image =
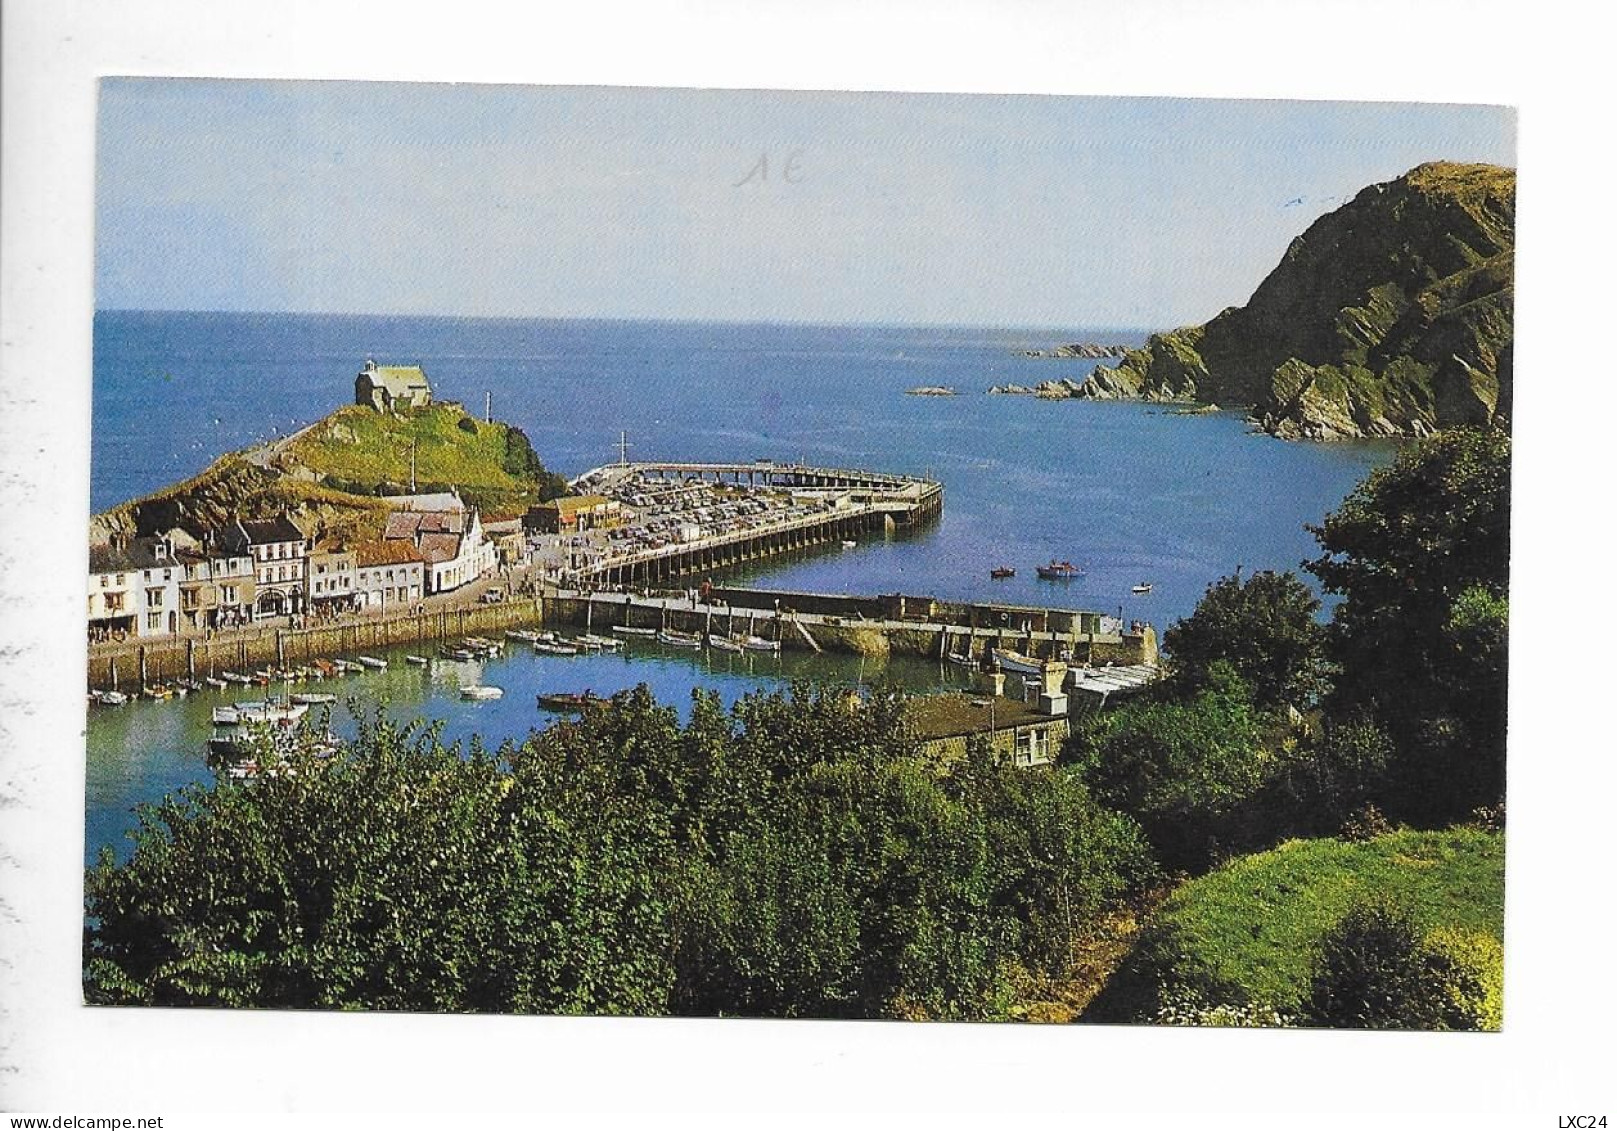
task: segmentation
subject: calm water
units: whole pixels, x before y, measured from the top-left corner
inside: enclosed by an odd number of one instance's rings
[[[825,591],[928,593],[1120,612],[1163,626],[1190,611],[1209,582],[1235,569],[1294,569],[1317,549],[1302,524],[1320,521],[1372,467],[1391,460],[1391,444],[1301,445],[1251,435],[1239,413],[1177,418],[1146,405],[1057,402],[981,394],[991,385],[1088,374],[1095,362],[1022,359],[1016,351],[1078,340],[1139,342],[1141,334],[1069,327],[1050,331],[301,316],[186,315],[118,312],[97,316],[91,505],[98,510],[201,470],[219,453],[298,428],[351,399],[353,377],[365,358],[424,365],[438,395],[480,410],[488,393],[496,416],[521,426],[549,467],[570,476],[615,459],[619,429],[628,431],[631,458],[705,460],[774,458],[932,475],[946,485],[944,519],[918,537],[775,563],[750,574],[767,585]],[[486,678],[508,690],[497,704],[464,704],[416,668],[351,678],[345,689],[388,698],[395,714],[447,718],[450,737],[516,738],[547,719],[532,708],[534,691],[595,689],[604,693],[643,681],[682,707],[692,685],[716,686],[729,698],[788,671],[847,681],[885,676],[916,688],[937,685],[936,666],[899,664],[879,674],[850,659],[702,660],[652,651],[628,657],[562,658],[516,654],[493,664]],[[86,853],[121,839],[132,805],[207,775],[200,752],[209,710],[225,693],[90,712]],[[1087,577],[1063,583],[1039,582],[1032,567],[1054,556],[1087,565]],[[906,387],[953,385],[955,398],[907,397]],[[1001,563],[1017,567],[1017,578],[991,583],[987,570]],[[1135,598],[1129,587],[1148,579],[1154,592]]]

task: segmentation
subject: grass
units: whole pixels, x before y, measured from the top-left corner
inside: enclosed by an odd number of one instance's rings
[[[287,455],[294,461],[345,481],[372,485],[384,481],[406,484],[410,482],[411,448],[414,443],[417,482],[435,482],[519,492],[532,486],[508,473],[502,465],[506,449],[507,425],[478,421],[454,406],[436,405],[409,413],[391,414],[356,405],[339,409],[289,445]],[[461,420],[472,420],[476,430],[462,428]]]
[[[1424,932],[1503,943],[1504,841],[1501,835],[1469,827],[1436,832],[1398,831],[1362,843],[1328,839],[1287,842],[1270,851],[1242,857],[1180,887],[1163,904],[1131,956],[1084,1019],[1101,1021],[1150,1020],[1165,992],[1177,987],[1192,989],[1212,1004],[1268,1006],[1285,1013],[1306,994],[1321,941],[1359,897],[1382,896],[1401,904]]]

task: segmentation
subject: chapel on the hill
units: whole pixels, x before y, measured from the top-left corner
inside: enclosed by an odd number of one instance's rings
[[[432,397],[430,384],[421,366],[379,366],[369,358],[355,380],[355,403],[386,412],[404,408],[420,408],[431,404]]]

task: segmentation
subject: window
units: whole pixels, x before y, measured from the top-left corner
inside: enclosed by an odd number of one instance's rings
[[[163,579],[165,582],[172,579],[172,569],[163,569]]]
[[[234,604],[237,600],[236,586],[223,586],[221,590],[222,598],[225,603]]]
[[[118,573],[115,578],[115,584],[121,587],[125,584],[125,575],[122,573]]]
[[[150,611],[147,617],[147,629],[155,631],[160,631],[162,627],[162,614],[157,611]]]
[[[164,596],[164,591],[160,588],[150,588],[146,590],[146,603],[149,605],[159,605],[163,604]]]
[[[124,605],[124,594],[121,592],[115,592],[104,595],[104,603],[108,613],[118,613],[123,611]]]

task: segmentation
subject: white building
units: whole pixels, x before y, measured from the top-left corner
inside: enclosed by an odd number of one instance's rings
[[[425,563],[419,551],[408,540],[397,539],[361,543],[355,550],[355,597],[358,608],[385,611],[391,607],[406,608],[421,600],[426,593]]]
[[[425,563],[424,578],[426,593],[433,594],[456,589],[495,569],[497,560],[496,548],[485,536],[476,508],[451,511],[396,511],[389,514],[384,534],[384,541],[408,543],[416,549]]]

